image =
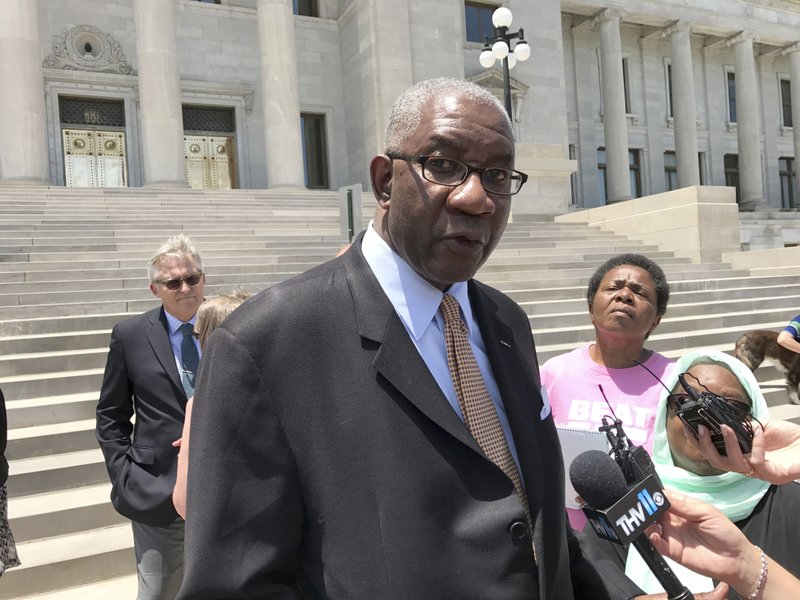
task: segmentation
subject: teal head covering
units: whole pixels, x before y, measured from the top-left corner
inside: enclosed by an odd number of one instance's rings
[[[735,523],[750,515],[771,485],[763,480],[748,478],[738,473],[728,472],[717,475],[703,476],[690,472],[674,465],[666,431],[667,397],[678,382],[678,376],[695,364],[712,361],[726,365],[736,376],[751,399],[753,417],[764,423],[769,417],[766,402],[753,374],[743,363],[727,354],[714,350],[696,350],[688,353],[676,362],[664,382],[667,389],[662,390],[657,408],[654,428],[653,461],[664,486],[714,505]],[[627,576],[648,593],[663,592],[662,588],[636,551],[629,549],[625,571]],[[709,591],[714,587],[711,580],[667,559],[668,563],[682,582],[694,593]]]
[[[748,478],[738,473],[728,472],[717,475],[703,476],[692,473],[674,465],[666,431],[667,397],[671,393],[664,388],[660,396],[656,412],[653,452],[653,460],[664,486],[709,503],[715,505],[730,519],[735,522],[748,517],[771,485],[761,480]],[[670,391],[678,384],[678,376],[697,363],[712,361],[725,364],[736,376],[751,400],[753,417],[762,422],[768,420],[768,407],[759,386],[750,369],[738,360],[723,352],[714,350],[698,350],[690,352],[677,361],[664,383]]]

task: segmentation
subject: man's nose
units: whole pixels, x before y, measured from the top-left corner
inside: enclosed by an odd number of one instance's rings
[[[495,210],[495,205],[493,200],[489,196],[483,186],[480,174],[476,172],[470,172],[465,181],[455,188],[451,194],[450,201],[451,206],[466,213],[478,215],[483,214],[492,214]]]

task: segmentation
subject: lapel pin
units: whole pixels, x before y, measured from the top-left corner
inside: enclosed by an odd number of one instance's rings
[[[510,344],[504,340],[502,340],[501,338],[500,343],[508,348],[510,348],[512,347],[511,344]]]

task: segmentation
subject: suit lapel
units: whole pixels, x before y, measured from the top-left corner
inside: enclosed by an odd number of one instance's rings
[[[168,324],[162,307],[156,311],[152,311],[149,327],[147,333],[147,337],[156,358],[168,375],[176,387],[185,395],[170,341],[168,330]]]
[[[535,478],[542,473],[542,457],[536,437],[535,426],[541,421],[536,406],[541,405],[540,394],[532,374],[534,364],[527,364],[521,349],[516,347],[518,343],[525,343],[516,337],[510,324],[513,320],[512,315],[508,315],[472,280],[469,285],[471,307],[476,321],[480,328],[495,380],[498,386],[516,448],[532,514],[536,514],[543,501],[543,491]]]
[[[402,322],[361,254],[362,233],[353,243],[355,252],[348,252],[343,257],[354,304],[359,331],[362,337],[380,345],[373,362],[375,369],[402,395],[433,422],[476,452],[483,453],[445,397],[411,339]]]

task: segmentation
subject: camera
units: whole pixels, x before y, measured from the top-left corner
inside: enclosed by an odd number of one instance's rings
[[[750,453],[754,434],[751,419],[751,414],[749,406],[739,402],[732,401],[706,390],[698,392],[687,383],[683,373],[678,378],[689,398],[680,404],[676,411],[677,415],[682,422],[692,433],[696,441],[699,439],[698,426],[702,424],[707,427],[711,435],[711,439],[720,455],[726,455],[725,443],[720,426],[725,423],[733,430],[743,454]]]

